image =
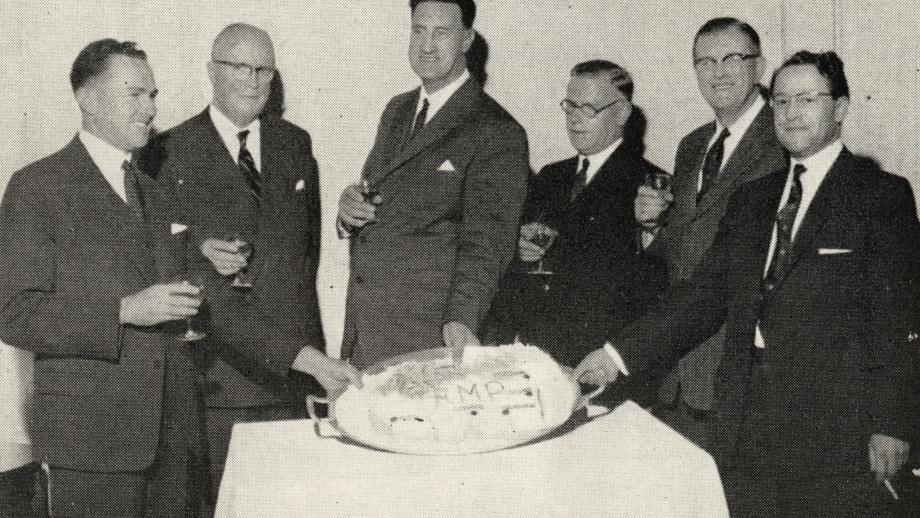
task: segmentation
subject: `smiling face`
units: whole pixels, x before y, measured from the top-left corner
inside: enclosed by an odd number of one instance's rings
[[[590,105],[597,109],[610,105],[591,118],[577,109],[566,111],[566,125],[570,141],[575,149],[583,155],[591,155],[605,149],[622,136],[623,127],[630,111],[630,103],[622,93],[611,83],[610,75],[605,73],[577,75],[570,78],[566,99],[576,106]]]
[[[155,99],[157,92],[152,70],[146,60],[124,55],[114,54],[108,58],[105,71],[97,77],[91,79],[76,91],[78,102],[84,115],[84,128],[91,133],[115,147],[124,151],[129,152],[144,146],[150,138],[153,120],[156,113]]]
[[[759,52],[747,35],[735,28],[729,28],[711,33],[701,34],[697,40],[694,49],[694,63],[700,91],[707,102],[713,109],[723,124],[731,124],[754,100],[758,91],[757,85],[764,71],[765,63],[761,56],[741,60],[738,67],[722,61],[726,56],[735,55],[750,56]],[[709,60],[714,61],[714,66],[702,66],[698,64]]]
[[[264,31],[247,25],[238,25],[220,34],[215,42],[211,61],[207,66],[214,93],[213,105],[239,127],[245,127],[260,116],[270,95],[271,89],[272,72],[275,66],[275,55],[271,40]],[[253,70],[247,74],[246,66]],[[260,74],[254,69],[264,69]]]
[[[461,8],[456,4],[434,1],[426,1],[417,5],[412,15],[412,29],[409,48],[409,59],[412,69],[421,80],[427,92],[432,94],[458,78],[466,67],[465,53],[473,42],[473,31],[463,26]]]
[[[774,105],[775,128],[778,139],[794,158],[806,158],[818,152],[840,137],[841,125],[848,109],[849,101],[847,97],[841,97],[835,100],[829,95],[830,87],[828,81],[812,64],[791,65],[780,70],[776,77],[773,87],[773,98],[796,99],[781,108]]]

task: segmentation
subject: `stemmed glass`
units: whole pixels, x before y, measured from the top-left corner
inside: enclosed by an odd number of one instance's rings
[[[551,246],[559,234],[557,231],[546,225],[544,216],[542,213],[535,223],[538,223],[537,232],[527,240],[546,251]],[[544,262],[545,254],[538,260],[536,269],[528,270],[527,273],[534,275],[554,275],[553,271],[544,268]]]
[[[203,331],[195,329],[193,322],[193,317],[187,317],[185,320],[185,330],[183,334],[178,337],[178,341],[191,342],[200,340],[207,336],[207,333]],[[198,274],[182,280],[183,281],[199,289],[199,294],[196,298],[202,302],[204,298],[204,283],[202,275]],[[199,315],[201,310],[201,306],[199,306]]]
[[[242,243],[238,248],[238,252],[244,255],[247,260],[247,265],[242,268],[234,277],[230,285],[234,288],[242,290],[248,290],[253,288],[253,279],[251,274],[248,270],[253,258],[254,252],[254,247],[251,242],[243,239],[238,234],[234,234],[228,237],[227,241],[238,242]]]

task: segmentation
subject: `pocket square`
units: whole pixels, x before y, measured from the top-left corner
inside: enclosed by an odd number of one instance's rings
[[[175,235],[185,231],[189,228],[185,225],[180,223],[171,223],[171,227],[170,227],[172,236],[173,235]]]
[[[836,255],[852,253],[852,249],[825,248],[824,248],[818,248],[818,255]]]
[[[437,171],[446,172],[452,172],[456,171],[455,167],[449,159],[446,159],[437,169]]]
[[[304,189],[305,187],[305,181],[304,179],[300,179],[296,182],[295,187],[295,191],[300,191]]]

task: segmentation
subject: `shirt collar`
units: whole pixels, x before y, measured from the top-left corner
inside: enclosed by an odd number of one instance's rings
[[[800,163],[806,167],[806,172],[804,176],[807,176],[814,180],[818,180],[818,185],[826,175],[842,151],[843,145],[841,140],[837,139],[821,150],[808,157],[801,159],[792,158],[790,166],[790,169]]]
[[[227,143],[231,142],[235,143],[233,147],[227,146],[231,149],[239,147],[239,141],[238,134],[242,131],[248,130],[250,132],[246,143],[257,142],[260,135],[260,119],[257,118],[244,128],[240,128],[218,109],[213,104],[209,106],[209,115],[214,125],[222,139]],[[247,147],[254,147],[248,144]]]
[[[736,120],[732,124],[727,127],[730,134],[729,138],[735,138],[739,139],[745,134],[756,117],[765,106],[766,102],[762,95],[758,94],[756,98],[750,107]],[[716,118],[716,129],[715,134],[719,135],[725,127]]]
[[[586,158],[589,160],[589,167],[586,173],[586,182],[590,182],[600,169],[621,144],[623,140],[622,136],[606,148],[598,152],[591,155],[585,155],[579,154],[578,159],[577,168],[580,169],[583,159]]]
[[[431,120],[435,113],[441,109],[448,101],[456,91],[460,89],[467,80],[471,77],[467,69],[464,69],[460,76],[454,81],[433,93],[428,93],[425,89],[424,85],[421,86],[420,93],[416,108],[416,113],[418,113],[425,99],[429,101],[429,106],[426,118],[426,122]]]
[[[131,159],[131,153],[117,148],[95,135],[84,129],[81,129],[78,135],[80,139],[96,166],[106,175],[114,171],[121,171],[124,162]]]

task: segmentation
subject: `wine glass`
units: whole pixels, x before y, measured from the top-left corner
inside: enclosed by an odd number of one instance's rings
[[[541,223],[536,233],[527,240],[546,251],[553,243],[558,235],[558,232]],[[536,269],[530,270],[526,273],[534,275],[553,275],[554,272],[544,268],[544,255],[538,260]]]
[[[238,242],[242,243],[238,246],[238,252],[244,255],[247,260],[247,265],[239,270],[234,277],[230,285],[234,288],[242,290],[250,290],[253,286],[253,279],[251,274],[248,269],[252,261],[254,253],[254,246],[248,241],[241,238],[237,233],[228,237],[227,241]]]
[[[379,201],[374,201],[380,195],[379,191],[376,187],[372,187],[366,178],[362,178],[360,183],[360,187],[361,193],[365,201],[374,205],[379,205]]]
[[[653,189],[670,191],[671,187],[672,175],[663,172],[653,171],[648,173],[647,173],[644,179],[644,185]]]
[[[207,336],[206,332],[200,330],[196,330],[193,323],[193,317],[187,317],[185,320],[185,330],[183,334],[178,337],[178,340],[184,342],[191,342],[200,340]],[[197,297],[193,297],[203,302],[204,296],[204,284],[203,277],[199,274],[183,280],[186,283],[199,289],[199,293]],[[201,310],[201,306],[199,306],[199,314]]]

